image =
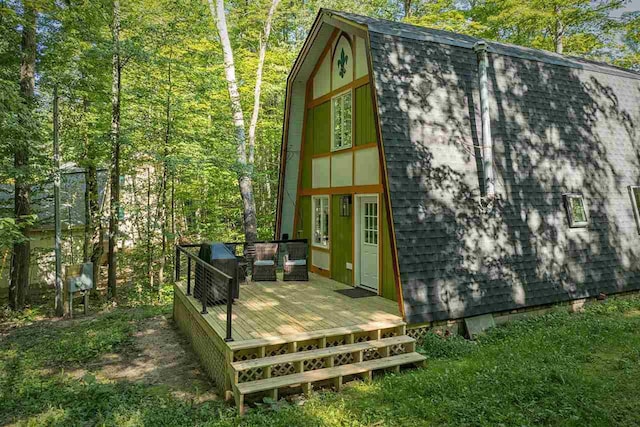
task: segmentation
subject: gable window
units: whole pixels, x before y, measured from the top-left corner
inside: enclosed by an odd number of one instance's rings
[[[344,148],[348,148],[352,146],[352,92],[350,91],[337,96],[332,99],[332,150],[339,150]]]
[[[313,216],[312,220],[313,226],[313,245],[327,248],[329,245],[329,196],[314,196],[312,199],[313,206],[312,210]]]
[[[575,228],[583,228],[588,226],[588,218],[587,209],[584,198],[581,194],[564,194],[563,197],[570,227]]]
[[[640,233],[640,186],[629,186],[629,191],[630,195],[635,219],[639,235]]]

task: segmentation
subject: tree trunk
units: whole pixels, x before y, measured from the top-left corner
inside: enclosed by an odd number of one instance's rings
[[[85,172],[89,206],[89,216],[91,225],[90,230],[91,236],[90,240],[91,248],[89,260],[93,263],[93,278],[94,288],[97,288],[100,277],[100,265],[102,256],[104,251],[103,246],[103,232],[99,200],[99,193],[97,172],[95,160],[91,160],[87,167]]]
[[[83,260],[83,262],[89,262],[91,258],[91,240],[93,233],[93,220],[91,210],[91,191],[89,183],[89,165],[92,161],[90,159],[93,151],[93,147],[91,147],[88,130],[88,126],[85,122],[83,128],[83,152],[85,160],[85,184],[84,203],[85,207],[84,224]],[[83,98],[83,121],[85,121],[87,116],[89,103],[88,98]]]
[[[411,7],[412,1],[410,0],[404,0],[404,17],[407,18],[411,16]]]
[[[152,235],[151,218],[151,171],[149,167],[147,167],[147,272],[150,290],[154,287],[153,272],[153,259],[154,253],[152,244],[151,239]]]
[[[120,110],[121,70],[119,46],[120,16],[120,7],[119,0],[113,0],[113,9],[112,38],[113,47],[112,60],[112,116],[110,137],[111,141],[112,155],[112,161],[110,177],[111,192],[110,197],[109,233],[108,252],[108,295],[111,299],[116,297],[117,269],[117,245],[118,223],[120,195],[120,185],[119,181],[120,175]]]
[[[253,168],[255,151],[256,131],[260,108],[260,103],[263,69],[267,48],[268,41],[271,30],[273,16],[280,0],[273,0],[266,19],[262,37],[260,41],[259,55],[256,76],[256,81],[254,91],[254,101],[252,115],[249,130],[249,153],[248,162]]]
[[[32,1],[24,1],[24,16],[21,45],[20,88],[21,94],[27,107],[31,111],[34,107],[35,68],[36,64],[36,32],[37,12]],[[14,153],[14,165],[16,169],[14,203],[14,214],[17,222],[21,227],[22,232],[28,237],[29,230],[25,223],[25,217],[31,213],[30,202],[30,186],[28,180],[29,153],[30,149],[28,139],[17,142]],[[30,245],[29,239],[13,245],[13,253],[10,278],[9,293],[9,302],[11,307],[18,310],[23,308],[27,299],[29,287]],[[31,124],[25,123],[25,127]]]
[[[54,87],[53,108],[53,143],[54,165],[54,232],[55,272],[55,289],[54,308],[57,316],[64,316],[63,299],[62,258],[61,247],[62,243],[61,230],[61,203],[60,192],[61,178],[60,161],[59,138],[59,106],[58,87],[56,83]]]
[[[563,54],[564,24],[560,17],[560,11],[558,7],[555,8],[556,21],[555,25],[554,38],[555,52],[559,54]]]
[[[216,24],[223,50],[225,74],[230,98],[230,103],[236,135],[239,189],[243,203],[245,238],[246,242],[254,242],[257,238],[257,220],[252,178],[253,172],[253,149],[249,146],[249,156],[247,156],[247,145],[243,113],[237,84],[233,54],[228,32],[223,0],[216,0],[215,5],[213,0],[208,0],[210,12]],[[274,8],[273,4],[268,18],[269,32]],[[277,7],[277,0],[273,1]],[[264,49],[266,49],[266,41]]]
[[[164,282],[164,270],[167,263],[167,193],[169,169],[170,167],[168,158],[169,154],[171,131],[171,103],[172,87],[171,72],[172,58],[170,53],[167,73],[168,83],[165,111],[165,134],[163,152],[163,172],[161,186],[161,213],[160,217],[161,223],[161,260],[159,270],[159,275],[158,292]]]

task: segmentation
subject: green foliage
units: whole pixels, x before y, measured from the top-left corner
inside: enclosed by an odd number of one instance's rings
[[[108,382],[91,373],[91,363],[107,353],[124,351],[130,344],[136,321],[168,311],[168,306],[144,306],[137,309],[119,309],[91,320],[79,320],[60,325],[49,323],[21,327],[10,332],[0,345],[0,422],[21,425],[168,425],[250,426],[487,425],[637,425],[640,421],[637,409],[638,392],[637,384],[640,378],[640,297],[616,298],[588,305],[583,313],[575,314],[559,311],[543,316],[529,318],[492,329],[473,343],[454,336],[444,337],[429,333],[420,346],[430,359],[427,368],[408,371],[399,375],[388,374],[369,384],[361,383],[346,388],[342,393],[317,392],[301,406],[283,401],[266,400],[240,419],[233,408],[220,401],[198,402],[182,399],[163,386],[124,382]],[[84,366],[90,369],[78,377],[73,370]]]
[[[220,45],[206,2],[195,0],[140,0],[121,3],[122,89],[121,129],[124,220],[119,238],[128,242],[120,257],[122,269],[130,272],[137,289],[154,288],[172,271],[171,247],[175,241],[240,240],[243,235],[242,208],[237,179],[238,171],[231,113]],[[390,1],[313,0],[301,2],[281,2],[275,14],[265,62],[253,175],[259,238],[268,240],[273,234],[277,195],[286,79],[320,7],[329,8],[452,31],[549,50],[555,50],[560,27],[565,53],[587,56],[637,69],[639,63],[640,29],[638,13],[628,13],[616,21],[609,16],[625,3],[619,0],[472,0],[434,0]],[[20,1],[0,1],[0,174],[0,183],[10,184],[22,173],[33,185],[51,180],[52,103],[53,87],[58,86],[60,101],[62,163],[72,162],[82,167],[106,168],[110,164],[111,84],[111,1],[39,1],[36,105],[26,105],[19,92],[20,49],[22,13]],[[226,0],[229,30],[235,57],[238,82],[246,120],[251,116],[259,48],[264,24],[270,4],[269,0],[248,1]],[[23,144],[29,144],[30,167],[17,171],[13,166],[13,152]],[[1,244],[5,246],[19,237],[6,222],[0,225]],[[104,224],[108,212],[105,206],[99,214]]]
[[[452,335],[446,336],[432,332],[428,332],[420,342],[418,351],[429,359],[458,359],[465,356],[471,355],[477,348],[477,343],[466,339],[459,335]]]

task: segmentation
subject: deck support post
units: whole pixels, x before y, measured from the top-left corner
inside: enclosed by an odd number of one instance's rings
[[[310,396],[312,389],[312,383],[310,382],[306,383],[303,383],[302,385],[302,389],[305,396]]]
[[[334,387],[336,391],[336,392],[340,392],[342,388],[343,382],[343,378],[342,376],[338,376],[338,377],[334,379]]]
[[[236,406],[237,406],[239,415],[243,415],[244,413],[244,395],[239,392],[238,390],[234,390],[234,394]]]

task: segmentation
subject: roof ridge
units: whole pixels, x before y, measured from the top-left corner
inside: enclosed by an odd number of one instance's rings
[[[632,78],[640,79],[640,72],[618,66],[602,61],[572,55],[560,54],[550,51],[498,41],[487,39],[450,31],[420,26],[399,21],[372,17],[355,13],[339,11],[325,8],[321,8],[319,13],[325,13],[338,16],[361,25],[366,25],[370,31],[393,36],[422,40],[468,48],[472,48],[474,43],[482,40],[488,43],[489,52],[530,60],[575,68],[584,68],[600,72],[607,72]]]

